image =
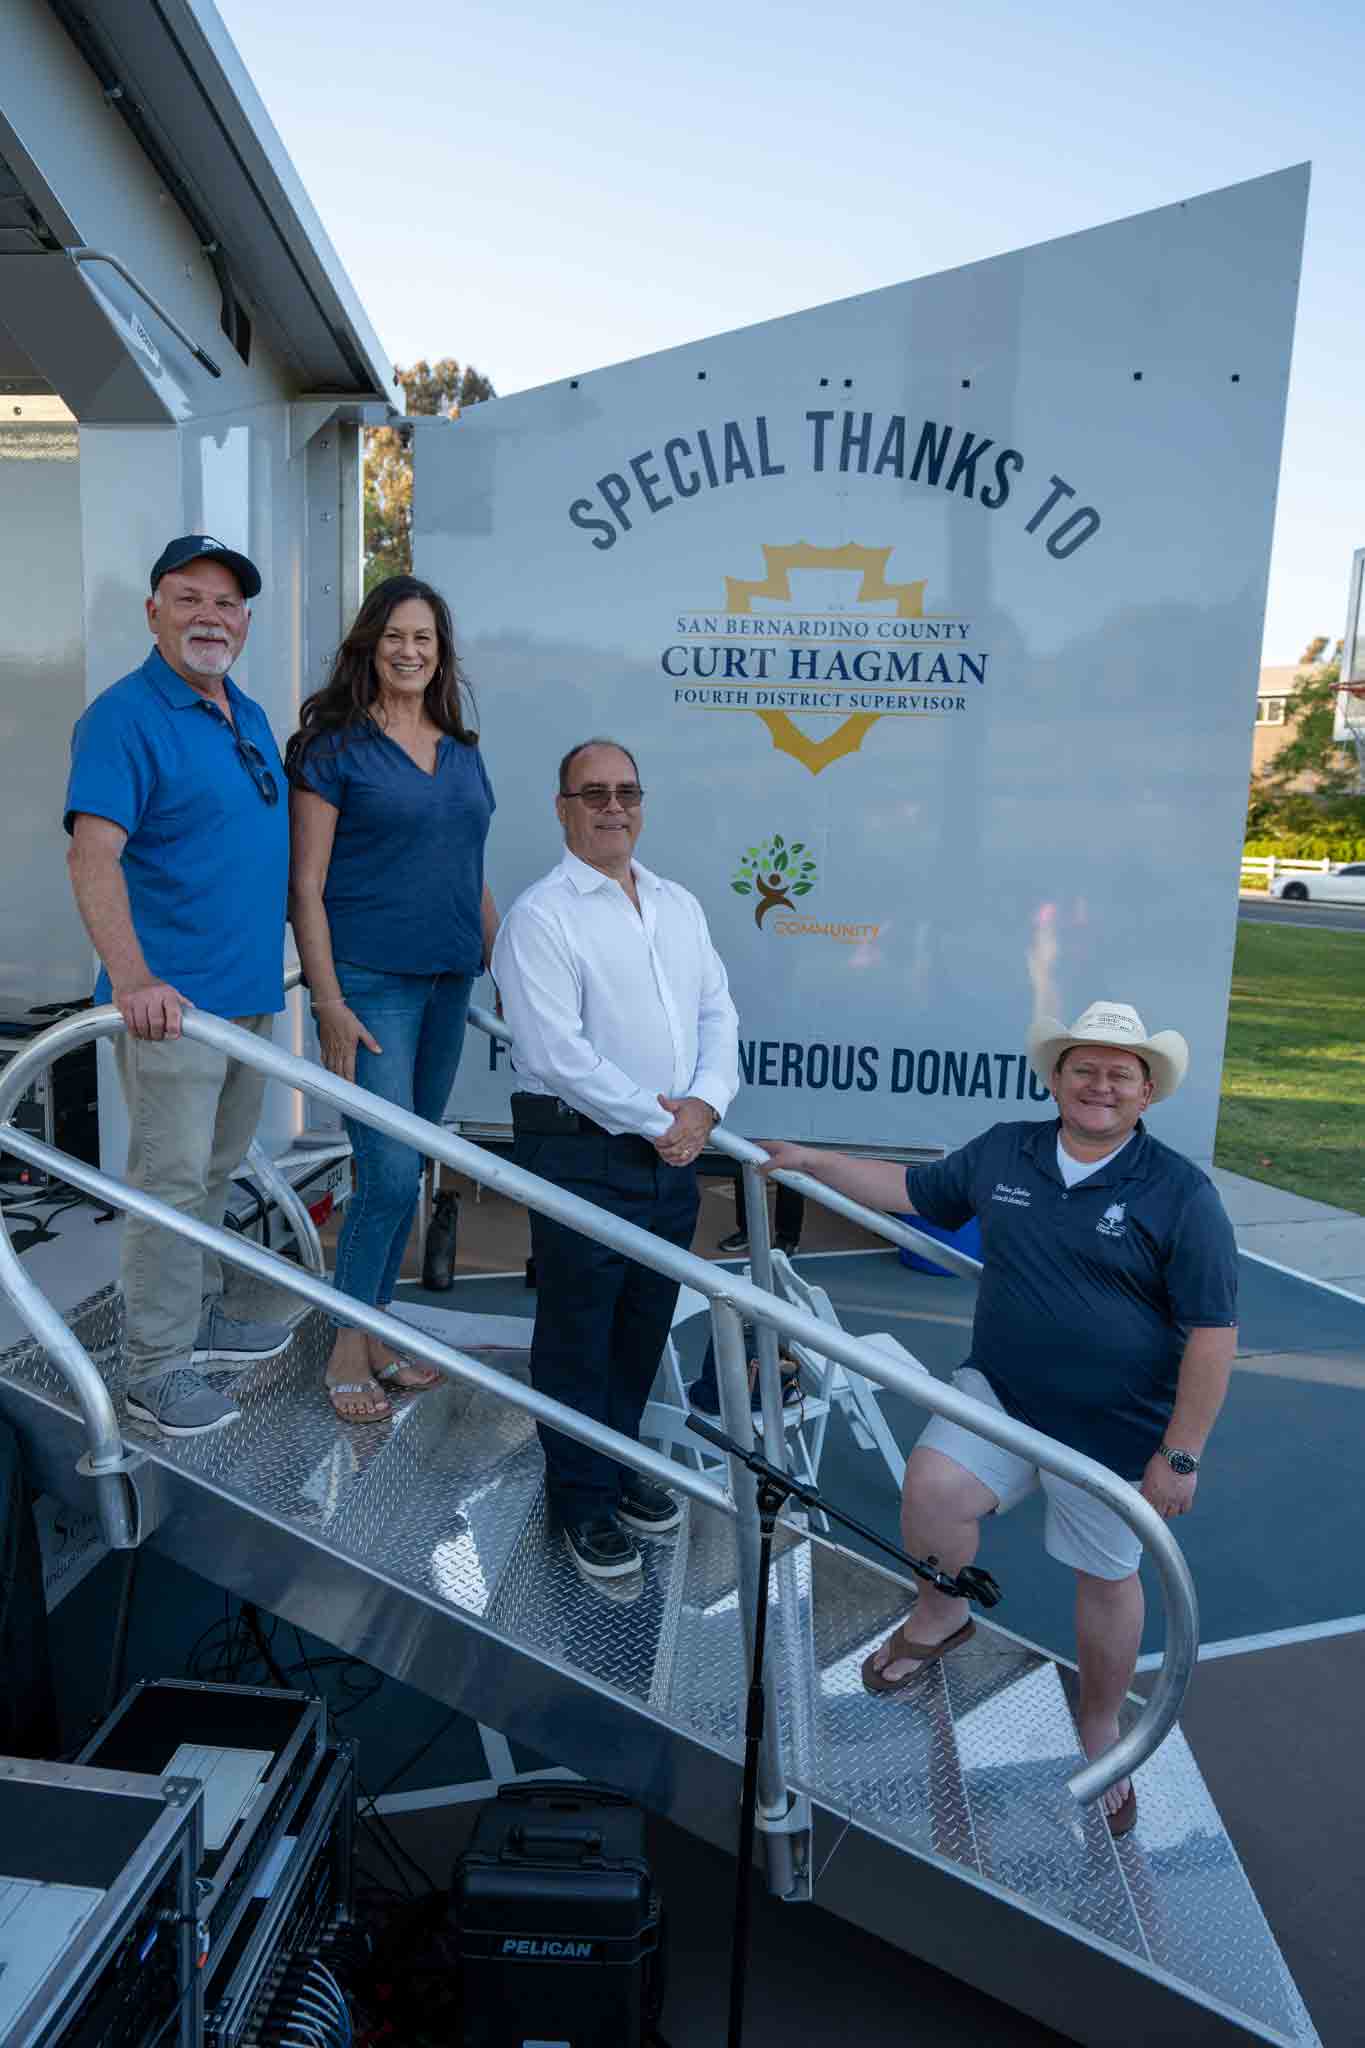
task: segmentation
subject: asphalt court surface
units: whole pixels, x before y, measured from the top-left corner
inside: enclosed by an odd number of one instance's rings
[[[1208,1453],[1194,1510],[1174,1527],[1195,1578],[1201,1609],[1200,1638],[1207,1644],[1365,1614],[1365,1547],[1359,1539],[1362,1448],[1365,1443],[1365,1301],[1356,1302],[1243,1257],[1241,1261],[1239,1365]],[[969,1281],[920,1275],[901,1266],[894,1252],[798,1259],[806,1278],[826,1288],[851,1334],[888,1330],[937,1377],[946,1379],[967,1354],[975,1290]],[[985,1524],[980,1556],[1006,1593],[995,1618],[1012,1630],[1067,1658],[1074,1653],[1073,1576],[1042,1551],[1042,1500],[1036,1494],[1006,1516]],[[898,1540],[898,1503],[891,1476],[878,1454],[860,1451],[838,1414],[831,1421],[819,1482],[827,1496],[891,1539]],[[447,1295],[402,1294],[431,1304],[526,1316],[534,1303],[518,1278],[465,1282]],[[910,1448],[925,1420],[925,1412],[901,1397],[884,1393],[881,1406],[902,1448]],[[706,1340],[705,1317],[678,1331],[685,1377],[692,1377]],[[1161,1596],[1147,1567],[1149,1594],[1144,1653],[1161,1648]]]
[[[1311,895],[1307,902],[1289,903],[1266,896],[1242,896],[1239,900],[1239,920],[1247,922],[1285,924],[1309,928],[1365,932],[1365,906],[1314,901]],[[1307,879],[1311,890],[1311,875]]]

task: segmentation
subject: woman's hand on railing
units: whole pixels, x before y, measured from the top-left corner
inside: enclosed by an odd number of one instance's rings
[[[191,1005],[171,984],[163,981],[153,981],[131,988],[114,988],[112,998],[131,1034],[137,1038],[155,1041],[179,1038],[183,1011]]]
[[[354,1082],[357,1045],[361,1044],[377,1055],[382,1053],[382,1048],[343,999],[337,998],[315,1005],[322,1063],[329,1071],[350,1082]]]

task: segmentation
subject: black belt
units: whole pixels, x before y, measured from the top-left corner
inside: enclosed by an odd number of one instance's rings
[[[519,1091],[510,1096],[514,1134],[518,1136],[564,1136],[583,1135],[601,1137],[634,1137],[631,1133],[610,1133],[601,1125],[556,1097]]]

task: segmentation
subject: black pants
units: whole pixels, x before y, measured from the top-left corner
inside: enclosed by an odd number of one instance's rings
[[[679,1289],[676,1283],[533,1211],[529,1217],[537,1287],[537,1310],[531,1353],[531,1374],[535,1388],[634,1440],[666,1341]],[[699,1209],[695,1167],[669,1167],[644,1138],[581,1134],[543,1136],[522,1134],[517,1137],[513,1155],[520,1166],[678,1246],[690,1246]],[[551,1507],[564,1521],[579,1521],[613,1513],[629,1473],[611,1458],[541,1426]]]

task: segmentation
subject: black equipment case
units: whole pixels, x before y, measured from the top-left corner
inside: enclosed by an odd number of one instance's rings
[[[456,1865],[452,1895],[461,1961],[464,2048],[636,2048],[651,2041],[662,2000],[661,1908],[646,1858],[644,1815],[623,1793],[600,1784],[566,1782],[508,1784],[479,1819],[469,1846]]]

